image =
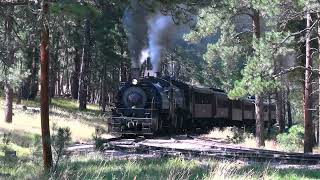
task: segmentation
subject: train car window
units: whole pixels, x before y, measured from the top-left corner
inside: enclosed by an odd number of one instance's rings
[[[253,105],[249,105],[248,104],[244,105],[244,110],[247,111],[252,111],[253,109]]]
[[[241,109],[241,101],[235,101],[231,102],[233,103],[233,108],[237,109]]]
[[[205,94],[195,93],[195,103],[198,104],[208,104],[212,103],[210,101],[211,98],[208,98],[211,96],[207,94]]]
[[[217,106],[223,108],[228,107],[229,103],[227,100],[223,99],[217,99]]]

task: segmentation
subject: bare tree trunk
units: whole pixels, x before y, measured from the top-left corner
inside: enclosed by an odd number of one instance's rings
[[[49,172],[52,166],[52,155],[50,135],[49,118],[49,79],[48,75],[49,71],[49,61],[48,63],[49,51],[48,47],[49,39],[49,29],[46,18],[48,17],[49,5],[45,0],[42,5],[43,16],[41,34],[40,58],[41,66],[41,89],[40,93],[41,115],[41,120],[42,142],[43,154],[44,168],[45,168],[47,172]]]
[[[6,74],[8,74],[9,73],[7,69],[8,68],[10,68],[14,62],[14,53],[13,48],[14,50],[13,43],[14,43],[12,38],[13,22],[13,16],[14,6],[10,6],[9,8],[8,6],[8,14],[5,18],[5,39],[7,47],[7,53],[8,53],[6,57],[6,64],[7,66],[5,70]],[[5,122],[10,123],[12,122],[12,118],[13,112],[12,114],[13,104],[13,91],[12,87],[8,81],[6,80],[4,87],[5,89],[5,112],[4,116]]]
[[[79,89],[79,93],[78,97],[79,101],[79,110],[83,110],[86,109],[87,102],[87,98],[88,94],[87,95],[88,87],[88,81],[89,75],[88,71],[91,55],[91,44],[92,46],[91,37],[91,25],[88,19],[86,19],[85,22],[85,26],[84,45],[82,55],[81,69],[80,74]]]
[[[306,45],[306,62],[305,67],[307,68],[305,71],[305,78],[304,97],[304,131],[305,129],[304,136],[304,152],[307,153],[311,153],[313,144],[312,137],[312,121],[310,108],[311,100],[310,102],[311,90],[311,81],[310,83],[311,77],[311,71],[307,69],[311,68],[312,60],[310,54],[310,35],[311,19],[311,15],[309,11],[307,13],[307,18]]]

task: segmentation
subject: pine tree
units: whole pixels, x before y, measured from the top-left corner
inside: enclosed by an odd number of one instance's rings
[[[205,55],[205,59],[216,60],[222,59],[225,69],[229,69],[233,65],[241,62],[242,66],[238,66],[233,70],[238,73],[243,68],[243,70],[240,76],[227,76],[233,80],[228,82],[229,86],[235,84],[234,88],[230,91],[229,96],[233,98],[241,97],[247,95],[255,95],[256,117],[256,124],[257,146],[264,146],[263,129],[264,125],[263,120],[263,97],[265,92],[270,91],[276,88],[277,84],[273,77],[273,62],[275,51],[272,44],[279,42],[283,34],[272,31],[268,33],[262,30],[267,28],[263,22],[267,22],[270,27],[274,26],[272,17],[278,13],[280,1],[267,2],[263,1],[224,1],[224,5],[213,5],[209,8],[205,8],[200,13],[200,18],[197,27],[197,31],[190,33],[186,38],[190,40],[196,40],[215,32],[221,34],[220,39],[217,44],[208,44],[208,51]],[[236,69],[240,67],[241,69]]]

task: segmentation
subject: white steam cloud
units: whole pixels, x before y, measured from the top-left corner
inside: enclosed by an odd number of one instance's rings
[[[174,35],[177,31],[177,26],[173,21],[172,17],[164,15],[159,12],[154,13],[147,12],[140,4],[137,0],[131,0],[130,8],[127,8],[124,14],[124,24],[128,37],[128,47],[130,52],[130,56],[132,64],[132,68],[140,68],[142,63],[144,63],[147,58],[150,57],[153,68],[153,72],[158,72],[160,71],[159,67],[161,62],[161,58],[172,42],[172,39],[175,39]]]
[[[161,60],[161,58],[165,52],[169,47],[170,42],[172,37],[171,36],[175,31],[175,25],[173,21],[171,16],[165,16],[159,13],[158,13],[149,18],[148,23],[148,34],[149,46],[151,63],[153,67],[153,72],[158,72]]]

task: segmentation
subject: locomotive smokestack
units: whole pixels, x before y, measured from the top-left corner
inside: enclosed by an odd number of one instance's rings
[[[131,79],[139,79],[140,77],[140,68],[131,68]]]
[[[157,77],[156,73],[153,71],[153,64],[151,63],[151,59],[152,58],[148,57],[145,62],[145,64],[144,77],[148,77],[152,76],[153,77]]]

